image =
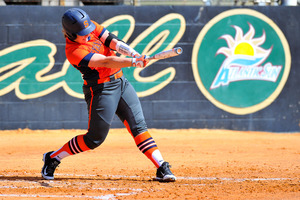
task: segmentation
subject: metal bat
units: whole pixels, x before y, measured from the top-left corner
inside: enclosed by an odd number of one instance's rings
[[[178,47],[168,50],[160,52],[152,56],[147,57],[145,58],[151,60],[154,59],[164,59],[180,55],[181,53],[182,55],[183,49],[181,47]]]

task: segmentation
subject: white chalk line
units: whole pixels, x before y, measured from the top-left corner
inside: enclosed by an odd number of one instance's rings
[[[75,183],[73,182],[57,181],[49,181],[49,185],[42,185],[46,183],[44,182],[33,181],[23,180],[8,180],[2,179],[4,180],[0,180],[0,184],[3,181],[5,185],[0,185],[0,189],[27,189],[46,188],[62,188],[83,189],[87,188],[83,186],[88,185],[90,184],[88,183],[80,182],[76,181]],[[114,187],[116,188],[108,187],[110,188],[101,187],[97,187],[97,183],[93,183],[93,187],[88,187],[89,190],[93,190],[110,191],[121,191],[128,190],[132,191],[131,193],[143,192],[143,190],[138,188],[123,188],[125,187],[119,188]],[[31,186],[24,186],[22,185],[18,186],[15,184],[20,183],[31,184]],[[7,185],[7,184],[11,184],[12,185]]]
[[[0,179],[0,183],[4,183],[5,185],[0,187],[0,189],[25,189],[48,188],[62,188],[81,189],[85,189],[84,185],[90,185],[86,182],[76,181],[69,182],[57,180],[18,180]],[[88,188],[91,190],[111,191],[109,192],[116,191],[121,191],[114,194],[107,194],[99,196],[81,195],[54,195],[32,194],[0,194],[0,197],[17,197],[24,198],[22,197],[31,198],[36,198],[40,197],[49,198],[65,198],[69,199],[71,198],[76,199],[80,198],[101,199],[107,200],[110,199],[115,199],[120,196],[128,196],[137,194],[144,191],[142,189],[136,188],[110,188],[98,187],[96,182],[92,185],[97,187]],[[19,183],[31,184],[31,186],[15,186]],[[59,176],[65,176],[67,177],[72,176],[76,176],[72,174],[59,174]],[[90,177],[95,175],[77,175],[77,177]],[[10,179],[9,174],[4,175],[0,175],[3,178],[8,177]],[[14,174],[10,176],[16,176],[18,175],[14,173]],[[125,190],[132,192],[121,192]],[[20,178],[26,179],[26,176]],[[11,183],[13,185],[6,185]]]
[[[31,194],[0,194],[0,197],[19,197],[36,198],[40,197],[49,198],[61,198],[76,199],[80,198],[101,199],[107,200],[110,199],[117,199],[118,196],[128,196],[137,194],[144,191],[143,189],[129,188],[112,188],[94,187],[90,188],[90,190],[115,191],[129,190],[133,192],[124,193],[108,194],[99,196],[77,195],[53,195]],[[0,183],[3,182],[12,184],[17,183],[25,183],[34,184],[34,186],[14,186],[16,185],[10,186],[8,185],[0,186],[1,189],[18,189],[27,188],[32,189],[37,188],[58,187],[72,187],[72,189],[85,189],[81,187],[90,183],[75,181],[69,182],[54,180],[36,180],[32,181],[28,180],[17,180],[1,179]],[[197,180],[220,181],[227,181],[236,182],[253,181],[253,182],[260,181],[274,181],[295,180],[295,178],[237,178],[215,177],[177,177],[178,180]],[[124,178],[143,178],[139,176],[113,175],[97,175],[75,174],[67,174],[57,173],[56,175],[62,177],[93,177]],[[208,185],[203,183],[199,184],[191,183],[193,184],[184,184],[182,185],[195,186],[203,186]],[[4,175],[0,175],[1,178],[9,177],[9,174]],[[50,186],[45,186],[40,184],[45,184],[46,182]],[[77,186],[73,184],[81,185],[81,186]]]
[[[236,178],[218,177],[177,177],[178,180],[212,180],[231,181],[237,182],[250,181],[276,181],[291,180],[295,180],[296,178],[249,178]],[[136,176],[116,175],[104,175],[84,174],[69,174],[57,173],[54,175],[61,177],[84,177],[82,178],[91,177],[97,177],[101,178],[105,177],[110,178],[124,178],[139,179],[144,178],[140,176]],[[10,173],[12,174],[0,175],[0,177],[20,176],[20,174],[18,173]],[[37,176],[40,176],[40,174],[35,173],[31,175]],[[153,177],[146,177],[149,179],[153,179]],[[50,181],[51,183],[51,180],[42,180],[45,181]],[[24,179],[26,177],[25,175]],[[31,182],[33,181],[28,181]]]
[[[107,194],[98,196],[84,195],[55,195],[33,194],[0,194],[0,197],[15,197],[24,198],[22,197],[31,198],[37,198],[41,197],[48,198],[59,198],[76,199],[81,198],[88,199],[86,198],[93,199],[101,199],[106,200],[110,199],[113,200],[120,196],[128,196],[137,194],[144,191],[142,189],[128,188],[110,188],[96,187],[92,187],[87,189],[97,191],[101,190],[102,191],[108,191],[112,192],[114,191],[117,193],[111,194]],[[12,180],[2,179],[4,180],[0,180],[0,184],[2,182],[7,183],[13,185],[8,185],[0,186],[0,189],[11,189],[15,190],[20,189],[26,189],[49,188],[69,188],[74,190],[79,189],[85,189],[84,185],[88,185],[90,183],[80,182],[76,181],[75,183],[72,182],[68,183],[64,182],[66,181],[51,181],[43,180],[39,182],[40,181],[18,180]],[[24,183],[33,185],[31,186],[21,186],[23,185],[17,186],[13,184]],[[44,183],[48,182],[49,186],[44,186],[40,184],[46,184]],[[130,190],[130,192],[121,192],[125,190]],[[76,184],[78,185],[73,185]]]
[[[214,180],[229,181],[238,182],[251,181],[255,182],[256,181],[276,181],[291,180],[295,180],[291,178],[229,178],[223,177],[225,178],[215,177],[178,177],[178,179],[187,180]]]
[[[48,181],[50,182],[48,183],[52,185],[43,185],[41,184],[45,184],[46,180],[45,182],[22,180],[12,180],[2,179],[4,180],[0,180],[0,184],[1,182],[12,184],[17,183],[25,183],[34,184],[34,186],[27,186],[19,185],[21,186],[11,185],[4,185],[2,186],[0,185],[0,188],[5,189],[26,189],[45,188],[50,188],[59,187],[61,188],[66,187],[74,189],[85,189],[84,185],[88,185],[91,183],[80,182],[76,181],[74,184],[74,182],[56,181]],[[129,190],[137,192],[143,192],[143,190],[138,188],[118,188],[94,187],[90,187],[87,189],[92,190],[111,191],[116,191]],[[97,183],[92,184],[97,186]]]
[[[117,198],[119,196],[124,196],[133,195],[129,193],[118,193],[116,194],[110,194],[98,196],[93,196],[81,195],[83,196],[75,195],[50,195],[32,194],[0,194],[0,197],[18,197],[35,198],[41,198],[39,197],[48,198],[62,198],[75,199],[82,198],[87,199],[85,198],[94,199],[109,200],[113,200]]]
[[[3,186],[0,185],[0,188],[5,189],[5,188],[9,189],[30,188],[28,189],[37,188],[50,188],[57,187],[61,188],[66,187],[71,187],[74,189],[85,189],[84,185],[88,185],[90,183],[86,182],[75,181],[69,182],[57,180],[33,180],[35,181],[27,180],[18,180],[0,179],[0,183],[3,182],[12,184],[15,183],[25,183],[34,184],[34,186],[15,186],[17,185],[9,186],[6,184]],[[295,180],[295,178],[237,178],[215,177],[177,177],[178,180],[182,180],[215,181],[220,181],[213,184],[218,184],[225,181],[238,182],[253,181],[251,182],[262,181],[276,181]],[[143,189],[129,188],[112,188],[94,187],[98,185],[97,184],[96,182],[93,186],[88,189],[95,190],[110,191],[125,190],[129,190],[137,192],[143,192]],[[72,176],[73,177],[94,177],[99,175],[72,174],[56,174],[62,177],[68,177]],[[104,175],[104,177],[115,178],[142,178],[139,176],[114,175]],[[182,185],[199,186],[204,186],[211,183],[207,183],[207,184],[203,183],[195,184],[197,183],[178,183]],[[6,176],[0,175],[1,178]]]
[[[249,181],[274,181],[291,180],[295,180],[295,178],[235,178],[217,177],[177,177],[178,180],[213,180],[232,181],[238,182]],[[63,177],[67,176],[67,177],[71,176],[80,177],[99,177],[120,178],[143,178],[139,176],[135,176],[117,175],[95,175],[77,174],[61,174],[57,173],[56,175],[63,176]],[[148,178],[152,179],[151,177]]]

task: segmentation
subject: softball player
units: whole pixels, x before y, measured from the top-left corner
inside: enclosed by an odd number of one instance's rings
[[[54,179],[54,172],[56,168],[65,157],[76,154],[96,148],[103,143],[108,133],[115,113],[117,114],[133,137],[138,148],[144,154],[150,159],[157,168],[156,177],[157,181],[172,182],[177,179],[170,170],[169,162],[165,162],[155,142],[147,130],[147,128],[140,102],[133,87],[123,75],[121,68],[133,66],[142,68],[146,67],[148,60],[126,44],[115,36],[102,26],[91,20],[86,12],[77,8],[73,8],[66,11],[62,18],[63,33],[66,39],[66,46],[65,50],[67,59],[75,68],[81,72],[84,81],[83,90],[88,108],[89,117],[87,133],[73,138],[64,145],[58,150],[45,153],[43,156],[44,165],[41,172],[42,176],[46,179]],[[127,56],[133,58],[125,58],[117,57],[114,51]]]

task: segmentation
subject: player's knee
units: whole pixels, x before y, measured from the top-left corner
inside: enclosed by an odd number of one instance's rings
[[[140,134],[141,133],[145,132],[146,130],[147,132],[147,126],[145,121],[143,120],[138,123],[131,126],[130,127],[132,134],[134,137]]]
[[[86,144],[90,149],[94,149],[101,145],[104,142],[105,138],[106,137],[90,137],[90,134],[86,134],[85,136],[84,134],[84,140]]]
[[[106,138],[107,134],[108,134],[109,128],[110,126],[107,124],[105,124],[105,126],[102,124],[103,125],[97,128],[90,128],[86,134],[84,136],[84,140],[86,144],[90,149],[94,149],[102,144]]]

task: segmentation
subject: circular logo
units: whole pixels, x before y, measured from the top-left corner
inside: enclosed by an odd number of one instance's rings
[[[253,113],[262,109],[268,106],[275,100],[282,90],[287,80],[289,74],[291,63],[291,57],[288,43],[284,35],[274,22],[264,15],[256,11],[248,9],[234,9],[221,13],[208,22],[201,31],[195,42],[192,55],[192,67],[195,80],[199,88],[206,98],[217,107],[230,113],[241,115]]]

